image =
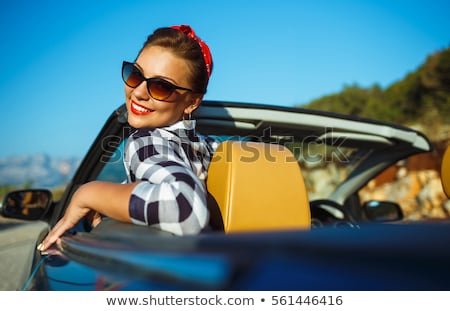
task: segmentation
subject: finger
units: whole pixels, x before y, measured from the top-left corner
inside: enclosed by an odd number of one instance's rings
[[[70,226],[68,226],[66,220],[65,222],[64,218],[59,221],[42,242],[42,243],[38,245],[37,249],[42,252],[46,250],[56,242],[58,238],[60,238],[69,228],[70,230]]]
[[[92,226],[95,227],[102,221],[102,217],[99,213],[95,213],[92,220]]]

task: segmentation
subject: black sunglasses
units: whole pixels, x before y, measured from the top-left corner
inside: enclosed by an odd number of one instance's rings
[[[157,100],[163,101],[170,97],[177,89],[182,90],[193,92],[191,89],[181,87],[161,78],[145,78],[143,74],[137,66],[133,63],[124,61],[122,67],[122,78],[126,85],[130,87],[135,88],[139,85],[145,80],[147,84],[147,90],[151,97]]]

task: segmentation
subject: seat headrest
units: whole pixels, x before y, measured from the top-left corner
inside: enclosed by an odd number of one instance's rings
[[[308,197],[304,181],[299,164],[289,149],[280,145],[256,142],[234,141],[225,141],[217,149],[212,160],[208,171],[207,186],[209,192],[219,207],[225,232],[263,231],[276,230],[309,229],[311,222],[310,210]]]

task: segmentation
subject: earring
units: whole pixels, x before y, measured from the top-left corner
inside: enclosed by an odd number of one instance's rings
[[[188,121],[192,120],[192,116],[190,112],[188,115],[188,120],[187,118]],[[185,121],[186,121],[186,114],[183,114],[182,120]]]

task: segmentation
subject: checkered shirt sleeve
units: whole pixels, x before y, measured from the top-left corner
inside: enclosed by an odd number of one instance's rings
[[[129,202],[129,212],[132,222],[136,224],[152,226],[176,235],[197,234],[209,224],[209,213],[206,202],[207,192],[205,182],[208,168],[212,155],[217,144],[200,138],[195,131],[195,121],[181,121],[169,127],[153,129],[138,129],[128,138],[124,159],[129,182],[142,181],[133,189]]]

